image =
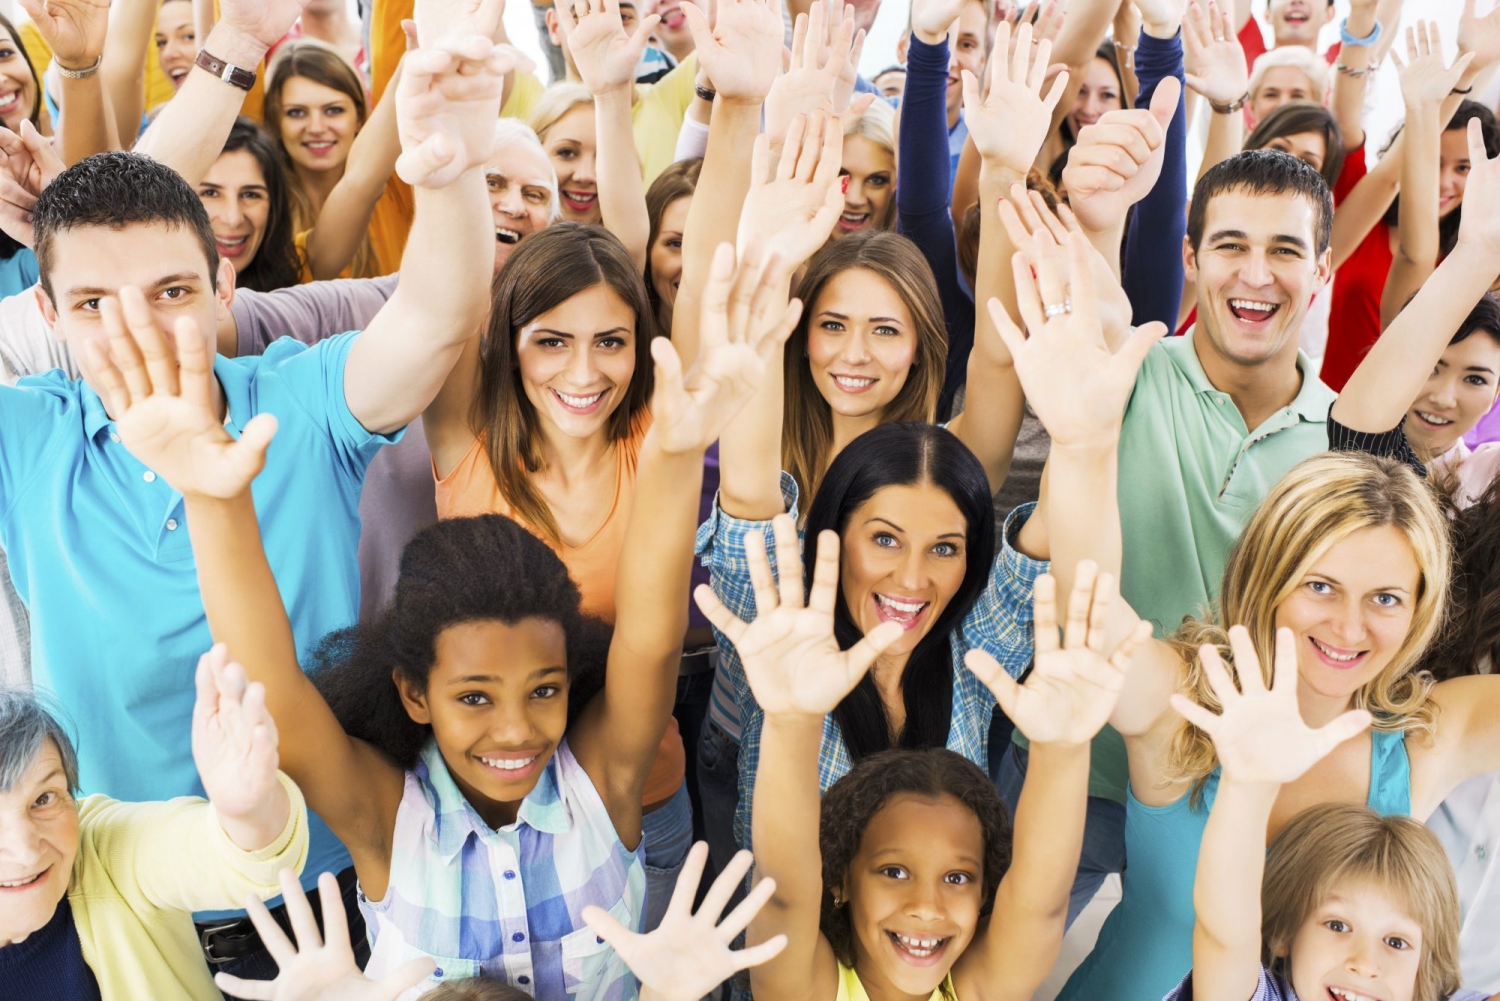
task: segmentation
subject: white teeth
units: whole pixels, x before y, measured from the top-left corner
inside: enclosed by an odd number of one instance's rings
[[[554,390],[556,394],[563,402],[572,407],[579,408],[586,408],[592,405],[596,402],[604,395],[602,391],[588,396],[573,396]]]
[[[1427,422],[1438,425],[1445,425],[1453,423],[1450,419],[1443,418],[1436,415],[1420,411],[1417,411],[1418,416]]]
[[[0,882],[0,888],[16,888],[26,886],[35,882],[40,878],[42,874],[37,875],[18,881],[4,882]]]
[[[502,227],[496,227],[495,231],[497,241],[508,244],[517,244],[521,238],[521,234],[517,231]]]
[[[232,247],[238,246],[244,243],[248,239],[248,235],[234,238],[222,238],[216,237],[216,242],[222,245]]]
[[[1278,304],[1251,300],[1239,299],[1233,299],[1229,301],[1232,308],[1268,312],[1274,311],[1278,308]]]
[[[1376,999],[1363,994],[1345,989],[1333,987],[1327,988],[1331,994],[1346,1001],[1376,1001]]]
[[[868,218],[869,213],[861,213],[843,212],[840,217],[845,221],[855,223],[861,222]]]
[[[925,958],[933,953],[945,940],[940,938],[928,939],[922,939],[905,936],[898,933],[893,933],[895,938],[904,946],[907,952],[919,958]]]
[[[842,388],[853,391],[863,390],[873,384],[876,380],[873,378],[861,378],[835,375],[833,377],[835,382]]]
[[[1337,654],[1315,639],[1311,639],[1314,644],[1324,655],[1333,660],[1341,662],[1351,662],[1359,657],[1360,653],[1342,654]]]
[[[481,757],[480,760],[487,765],[498,769],[514,771],[524,769],[536,760],[536,756],[523,759],[494,759]]]

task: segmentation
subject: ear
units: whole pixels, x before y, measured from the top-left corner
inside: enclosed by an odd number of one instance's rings
[[[424,725],[431,725],[431,715],[426,703],[426,692],[403,677],[399,671],[393,669],[391,679],[397,690],[407,714],[414,722]]]
[[[1331,247],[1321,253],[1317,260],[1317,268],[1319,283],[1319,288],[1325,287],[1331,279],[1333,274],[1333,270],[1331,260]]]
[[[1185,272],[1185,278],[1190,281],[1197,282],[1196,253],[1192,245],[1190,236],[1185,235],[1183,240],[1182,255]]]
[[[545,23],[548,39],[554,45],[562,47],[563,43],[556,12],[554,8],[548,7],[545,12]]]
[[[56,340],[63,343],[66,339],[63,331],[58,328],[58,312],[50,297],[41,284],[37,283],[32,290],[44,320],[51,329]]]
[[[220,257],[216,273],[215,295],[218,302],[216,310],[216,321],[222,321],[227,318],[234,298],[236,289],[235,284],[236,273],[232,264],[227,258]]]
[[[912,29],[908,28],[903,31],[898,40],[896,46],[896,52],[897,62],[903,66],[907,65],[910,46],[911,30]]]

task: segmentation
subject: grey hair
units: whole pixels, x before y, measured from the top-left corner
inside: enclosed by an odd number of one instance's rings
[[[562,218],[558,180],[550,159],[539,137],[532,127],[516,118],[501,117],[497,120],[495,134],[497,150],[507,145],[522,144],[532,146],[548,166],[547,180],[550,197],[548,212],[548,223],[555,223]]]
[[[77,757],[73,740],[56,715],[48,709],[34,692],[25,687],[0,687],[0,792],[10,792],[35,762],[49,737],[54,743],[60,755],[69,790],[76,793],[79,787]]]

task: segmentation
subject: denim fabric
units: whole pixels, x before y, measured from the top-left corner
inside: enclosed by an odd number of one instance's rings
[[[666,911],[688,852],[693,842],[693,816],[686,781],[670,799],[643,818],[644,859],[646,870],[646,900],[643,931],[650,932],[659,925]]]

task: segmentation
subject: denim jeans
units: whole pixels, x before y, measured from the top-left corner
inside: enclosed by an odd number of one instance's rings
[[[646,881],[645,932],[653,931],[660,923],[665,913],[693,840],[693,822],[690,799],[685,781],[670,799],[643,818],[643,841],[645,848]]]
[[[209,966],[212,973],[223,972],[247,980],[274,980],[278,974],[278,965],[263,944],[256,951],[227,963]],[[365,923],[357,903],[358,893],[357,884],[349,879],[341,897],[357,964],[362,970],[368,961],[370,953]],[[318,899],[318,890],[308,890],[308,896],[320,933],[324,931],[322,909]],[[275,915],[278,923],[289,936],[295,938],[284,912]],[[235,996],[225,994],[226,1001],[239,1001]]]
[[[738,850],[734,832],[734,819],[739,800],[738,779],[739,744],[730,737],[710,718],[704,723],[697,751],[697,772],[700,800],[703,806],[703,827],[710,851],[710,861],[716,871],[723,871]]]
[[[713,671],[702,671],[698,673],[679,677],[676,700],[673,710],[685,748],[685,782],[692,805],[694,841],[707,839],[704,823],[704,812],[698,780],[698,746],[701,740],[711,698],[714,676]],[[699,892],[706,890],[711,878],[706,871],[704,883]]]
[[[1088,800],[1082,852],[1079,868],[1071,891],[1066,923],[1069,927],[1096,893],[1109,873],[1123,873],[1125,865],[1125,809],[1123,805],[1107,798],[1089,796]],[[1018,802],[1029,759],[1028,751],[1011,743],[1002,759],[997,787],[1013,817]]]

